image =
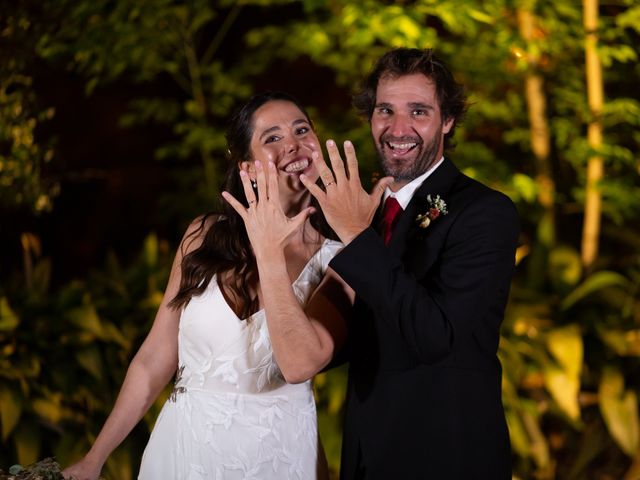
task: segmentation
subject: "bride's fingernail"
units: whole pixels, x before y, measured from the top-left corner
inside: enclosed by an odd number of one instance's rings
[[[346,140],[344,143],[344,146],[347,147],[351,147],[352,145],[352,144],[350,140]]]
[[[334,140],[330,139],[328,140],[327,140],[326,144],[328,145],[326,146],[331,146],[331,147],[335,146],[335,144]]]

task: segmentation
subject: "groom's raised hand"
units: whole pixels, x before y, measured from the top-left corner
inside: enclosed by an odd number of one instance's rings
[[[370,225],[385,188],[393,182],[393,177],[386,177],[379,180],[374,186],[370,195],[363,188],[359,179],[358,163],[353,144],[348,140],[344,142],[344,150],[346,158],[346,165],[343,161],[337,146],[333,140],[328,140],[326,144],[333,172],[329,168],[322,157],[314,151],[313,160],[325,189],[323,190],[304,175],[300,176],[301,181],[317,200],[328,222],[345,246]]]

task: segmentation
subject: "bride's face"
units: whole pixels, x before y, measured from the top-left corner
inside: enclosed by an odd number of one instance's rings
[[[303,172],[313,183],[317,180],[318,174],[312,160],[312,151],[322,155],[320,144],[307,117],[295,104],[284,100],[273,100],[266,103],[256,110],[253,116],[253,132],[250,145],[253,160],[270,161],[274,163],[278,176],[278,181],[281,193],[306,191],[299,178]],[[248,172],[252,172],[252,165],[247,165]]]

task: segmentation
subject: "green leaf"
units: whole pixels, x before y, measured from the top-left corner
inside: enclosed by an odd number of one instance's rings
[[[604,325],[601,325],[598,329],[598,333],[606,345],[614,351],[617,355],[624,356],[633,356],[640,357],[640,329],[625,330],[611,329]]]
[[[33,401],[31,406],[36,414],[42,418],[52,423],[57,424],[62,420],[64,413],[63,408],[55,398],[35,398]]]
[[[580,378],[583,356],[583,344],[580,331],[577,326],[573,325],[564,328],[553,330],[546,336],[546,345],[559,366],[551,365],[546,365],[543,372],[545,385],[550,394],[561,409],[568,417],[575,421],[580,419],[580,409],[578,401],[578,397],[580,390]]]
[[[558,246],[549,253],[549,277],[554,285],[556,291],[565,292],[569,289],[574,287],[579,282],[582,275],[582,266],[579,254],[574,248],[567,246]]]
[[[20,420],[22,409],[22,403],[19,395],[12,389],[5,385],[0,390],[0,420],[2,428],[2,439],[4,443]]]
[[[531,177],[527,175],[519,173],[513,174],[512,181],[513,187],[524,200],[529,203],[533,203],[535,202],[538,190],[538,186],[535,180]]]
[[[638,403],[636,394],[633,390],[624,391],[624,378],[621,372],[614,368],[610,367],[604,369],[599,388],[599,404],[601,412],[611,436],[625,453],[631,457],[635,456],[639,447],[639,436]]]
[[[529,439],[526,432],[526,429],[519,415],[513,410],[507,410],[505,414],[508,426],[512,448],[518,453],[518,455],[525,458],[529,455],[530,447]]]
[[[482,23],[485,23],[489,25],[494,24],[496,19],[491,15],[476,9],[471,9],[468,11],[468,15],[475,20]]]
[[[566,371],[571,375],[579,376],[581,371],[583,358],[583,344],[580,330],[577,325],[570,325],[565,327],[552,330],[547,334],[546,341],[547,347],[555,359],[561,366]]]
[[[91,345],[75,353],[79,364],[95,378],[98,380],[102,380],[104,367],[100,353],[96,345]]]
[[[32,423],[27,423],[19,426],[16,430],[14,436],[14,440],[18,462],[22,465],[29,465],[36,462],[40,456],[41,442],[41,435],[39,427]]]
[[[628,280],[623,276],[615,272],[609,271],[600,271],[590,276],[580,285],[568,295],[564,299],[561,304],[561,310],[567,310],[575,304],[596,291],[613,286],[619,286],[624,287],[628,286]]]
[[[89,301],[87,297],[85,300],[85,304],[80,307],[74,309],[69,312],[69,317],[72,322],[86,332],[88,332],[98,338],[103,338],[105,333],[101,321],[95,308]]]
[[[103,325],[105,333],[105,339],[113,341],[117,343],[125,349],[130,351],[131,347],[131,339],[124,336],[116,326],[111,323],[106,323]],[[160,306],[160,301],[154,304],[156,309]]]
[[[544,378],[545,386],[559,407],[567,416],[573,420],[579,420],[580,416],[580,408],[578,402],[578,397],[580,386],[580,381],[559,368],[549,367],[544,368]]]
[[[16,328],[20,321],[16,314],[12,311],[5,297],[0,297],[0,331],[12,331]]]

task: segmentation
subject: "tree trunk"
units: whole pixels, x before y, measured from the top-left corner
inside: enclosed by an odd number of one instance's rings
[[[598,12],[599,4],[598,0],[583,0],[585,36],[586,70],[586,78],[588,102],[591,115],[588,127],[588,144],[592,150],[598,150],[602,143],[602,131],[601,116],[603,104],[603,91],[602,68],[597,52],[598,32]],[[603,158],[598,155],[593,155],[588,159],[587,168],[585,212],[584,216],[581,257],[583,265],[587,269],[591,267],[597,258],[598,253],[601,216],[601,208],[602,198],[599,184],[603,176]]]
[[[526,100],[530,129],[530,138],[531,148],[536,161],[536,181],[538,185],[538,201],[544,211],[539,223],[537,241],[549,249],[555,243],[555,219],[554,210],[555,184],[549,157],[550,147],[550,136],[548,122],[546,116],[546,96],[544,90],[544,79],[537,71],[539,55],[529,54],[527,58],[529,67],[525,77],[525,86]],[[520,34],[527,43],[534,41],[534,31],[536,24],[536,20],[532,12],[525,8],[520,8],[518,12],[518,21]]]

